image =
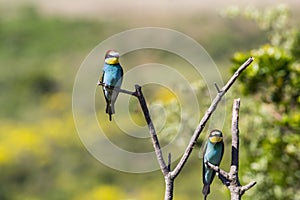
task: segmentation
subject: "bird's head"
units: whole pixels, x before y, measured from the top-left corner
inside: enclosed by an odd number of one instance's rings
[[[214,143],[222,142],[223,138],[222,133],[220,130],[214,129],[216,130],[212,130],[209,135],[209,140],[210,142],[216,144]]]
[[[108,50],[105,55],[105,63],[113,65],[116,64],[120,63],[119,62],[119,53],[116,51],[112,50]]]

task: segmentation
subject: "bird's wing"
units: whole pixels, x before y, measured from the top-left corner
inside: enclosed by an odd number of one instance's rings
[[[224,153],[224,142],[222,140],[222,151],[220,161],[220,164]]]
[[[121,83],[122,85],[123,77],[123,70],[120,64],[121,72]]]
[[[123,78],[123,69],[121,65],[120,64],[121,71],[121,75]]]
[[[203,184],[211,184],[211,183],[215,176],[216,172],[213,170],[208,168],[205,164],[206,161],[212,162],[210,161],[205,159],[205,155],[211,153],[206,151],[211,151],[214,149],[209,150],[208,147],[208,141],[205,146],[203,156],[204,154],[203,159]],[[207,173],[211,174],[207,176],[209,177],[207,177],[209,180],[205,180],[205,176],[206,176],[205,171],[206,173],[205,169],[206,170],[210,171]],[[224,148],[222,148],[222,156],[223,154]]]
[[[115,80],[118,81],[116,83],[116,87],[119,87],[120,88],[122,84],[123,78],[123,70],[121,65],[119,63],[118,70],[118,74],[117,72],[118,76],[120,75],[121,76],[117,78],[119,79]]]
[[[103,81],[105,72],[104,69],[101,77],[101,81],[103,84]]]
[[[204,147],[203,154],[203,162],[202,160],[203,164],[202,172],[203,176],[202,174],[203,182],[204,185],[206,183],[205,178],[205,167],[206,169],[205,164],[206,160],[205,159],[205,155],[207,148],[207,142]]]
[[[102,85],[102,88],[106,102],[109,103],[109,101],[105,92],[106,92],[105,88],[106,87]],[[103,71],[101,79],[101,82],[104,83],[103,81],[104,79],[105,73],[104,69]]]

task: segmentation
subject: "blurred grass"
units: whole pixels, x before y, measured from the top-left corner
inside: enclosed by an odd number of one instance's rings
[[[163,195],[163,179],[159,171],[145,174],[128,174],[115,171],[104,166],[91,157],[81,143],[77,135],[73,122],[71,110],[71,94],[74,77],[81,63],[90,50],[100,42],[115,33],[132,27],[129,20],[121,19],[114,21],[83,19],[78,18],[74,19],[43,15],[31,6],[25,6],[13,13],[5,12],[0,13],[0,87],[2,94],[0,100],[1,107],[0,114],[0,200],[37,199],[106,199],[160,199]],[[202,44],[225,73],[225,78],[230,55],[235,51],[251,48],[266,39],[260,36],[260,32],[251,24],[243,24],[239,22],[234,22],[206,13],[200,16],[191,16],[181,19],[176,23],[171,19],[163,19],[169,28],[173,28],[191,36]],[[175,199],[194,199],[201,198],[201,163],[198,158],[196,150],[175,184]],[[169,57],[161,52],[149,52],[149,56],[142,54],[138,62],[157,61],[172,63],[179,68],[182,61]],[[144,151],[145,143],[133,146],[134,139],[126,139],[117,134],[118,129],[114,129],[115,134],[110,135],[112,141],[119,141],[122,137],[122,145],[131,147],[136,151]],[[214,190],[210,198],[221,199],[228,193],[217,179],[213,185],[221,189]],[[128,60],[124,61],[128,67],[133,62],[128,54]],[[192,76],[192,72],[183,72],[188,75]],[[151,147],[150,143],[146,144]]]
[[[102,39],[106,36],[106,31],[101,27],[106,26],[99,22],[92,22],[81,20],[66,20],[59,18],[51,18],[42,16],[32,7],[27,7],[19,10],[15,16],[1,17],[0,24],[0,39],[3,43],[0,47],[0,60],[1,70],[0,83],[2,91],[5,93],[5,97],[0,100],[1,104],[6,106],[1,109],[0,117],[31,117],[25,114],[27,111],[34,111],[36,107],[41,101],[40,97],[61,91],[69,93],[73,82],[76,71],[87,53]]]

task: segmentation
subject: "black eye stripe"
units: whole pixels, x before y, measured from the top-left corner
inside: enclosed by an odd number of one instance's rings
[[[210,136],[212,137],[217,136],[222,137],[222,134],[219,132],[212,132]]]
[[[118,56],[108,55],[104,58],[118,58]]]

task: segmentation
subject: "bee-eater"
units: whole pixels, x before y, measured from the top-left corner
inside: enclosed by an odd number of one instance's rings
[[[205,163],[208,162],[217,166],[219,166],[223,156],[224,150],[224,146],[222,132],[219,130],[217,130],[216,129],[211,131],[209,135],[208,140],[204,149],[203,162],[203,184],[204,184],[202,192],[204,196],[204,200],[206,200],[207,195],[210,193],[210,185],[212,182],[214,178],[216,172],[208,167]]]
[[[102,79],[101,77],[101,81],[104,85],[103,86],[103,90],[106,102],[107,103],[106,108],[106,112],[109,116],[109,120],[111,121],[112,117],[110,116],[115,113],[114,106],[116,100],[119,93],[119,91],[114,89],[116,88],[120,88],[122,83],[123,71],[122,67],[119,63],[119,53],[113,50],[110,50],[106,52],[104,65]]]

